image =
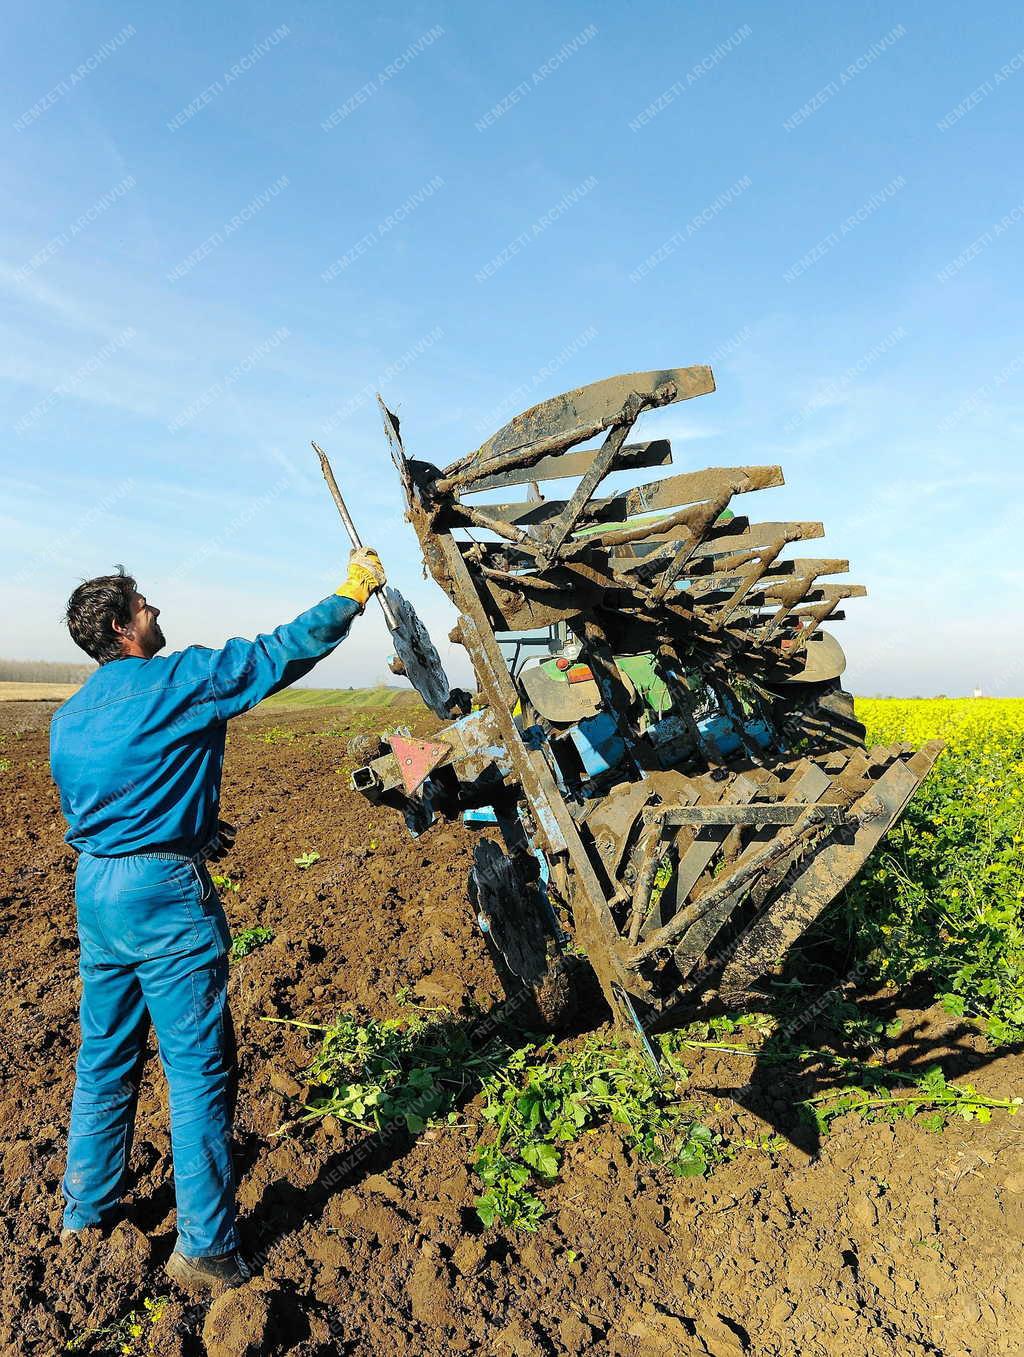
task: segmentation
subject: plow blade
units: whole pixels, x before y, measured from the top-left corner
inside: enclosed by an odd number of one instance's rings
[[[627,374],[607,379],[563,394],[541,403],[517,416],[493,435],[474,453],[445,469],[445,476],[460,474],[465,485],[509,467],[537,463],[546,452],[536,450],[549,442],[563,445],[552,449],[552,453],[559,453],[576,443],[585,441],[610,427],[627,401],[636,397],[650,405],[665,405],[711,392],[716,388],[710,367],[693,367]]]
[[[850,841],[837,840],[822,847],[797,877],[770,902],[740,939],[721,975],[719,988],[726,993],[745,994],[754,992],[768,980],[796,941],[819,916],[825,907],[849,884],[885,834],[893,826],[941,752],[942,742],[932,741],[913,756],[901,755],[855,804],[851,818],[857,824]]]
[[[942,750],[935,740],[916,753],[902,745],[844,752],[827,759],[803,760],[771,770],[752,767],[717,782],[698,784],[697,798],[687,804],[647,807],[643,818],[657,835],[655,849],[639,840],[633,879],[642,879],[642,857],[674,862],[672,878],[657,895],[646,886],[635,894],[621,928],[627,946],[626,965],[637,975],[636,996],[652,1018],[700,995],[714,979],[714,988],[731,996],[750,995],[778,973],[794,943],[851,880],[898,817]]]

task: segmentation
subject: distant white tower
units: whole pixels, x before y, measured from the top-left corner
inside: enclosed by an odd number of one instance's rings
[[[983,690],[979,687],[974,687],[973,694],[974,698],[981,698],[983,695]]]

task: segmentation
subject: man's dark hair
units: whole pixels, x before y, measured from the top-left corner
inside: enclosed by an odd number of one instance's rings
[[[119,565],[116,574],[85,580],[74,590],[67,604],[65,619],[73,642],[101,665],[121,658],[123,654],[121,638],[114,629],[114,622],[125,628],[131,623],[133,597],[137,590],[136,580]]]

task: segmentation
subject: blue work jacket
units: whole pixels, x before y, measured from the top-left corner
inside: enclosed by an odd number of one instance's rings
[[[346,636],[359,605],[347,598],[333,594],[286,625],[251,641],[234,637],[219,651],[199,646],[148,659],[129,657],[102,664],[52,718],[50,741],[51,770],[69,827],[65,840],[77,850],[105,858],[154,849],[191,855],[199,852],[216,830],[227,721],[305,675]]]

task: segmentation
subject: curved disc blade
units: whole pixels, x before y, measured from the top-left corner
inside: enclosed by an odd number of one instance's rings
[[[818,629],[809,636],[801,652],[797,652],[804,661],[803,668],[787,677],[789,683],[816,683],[836,678],[842,675],[846,667],[846,657],[839,642],[831,634]]]
[[[388,587],[385,592],[397,621],[397,627],[392,633],[396,653],[401,661],[406,675],[425,703],[435,715],[443,718],[449,716],[449,702],[450,686],[439,657],[427,631],[412,606],[398,590]]]

